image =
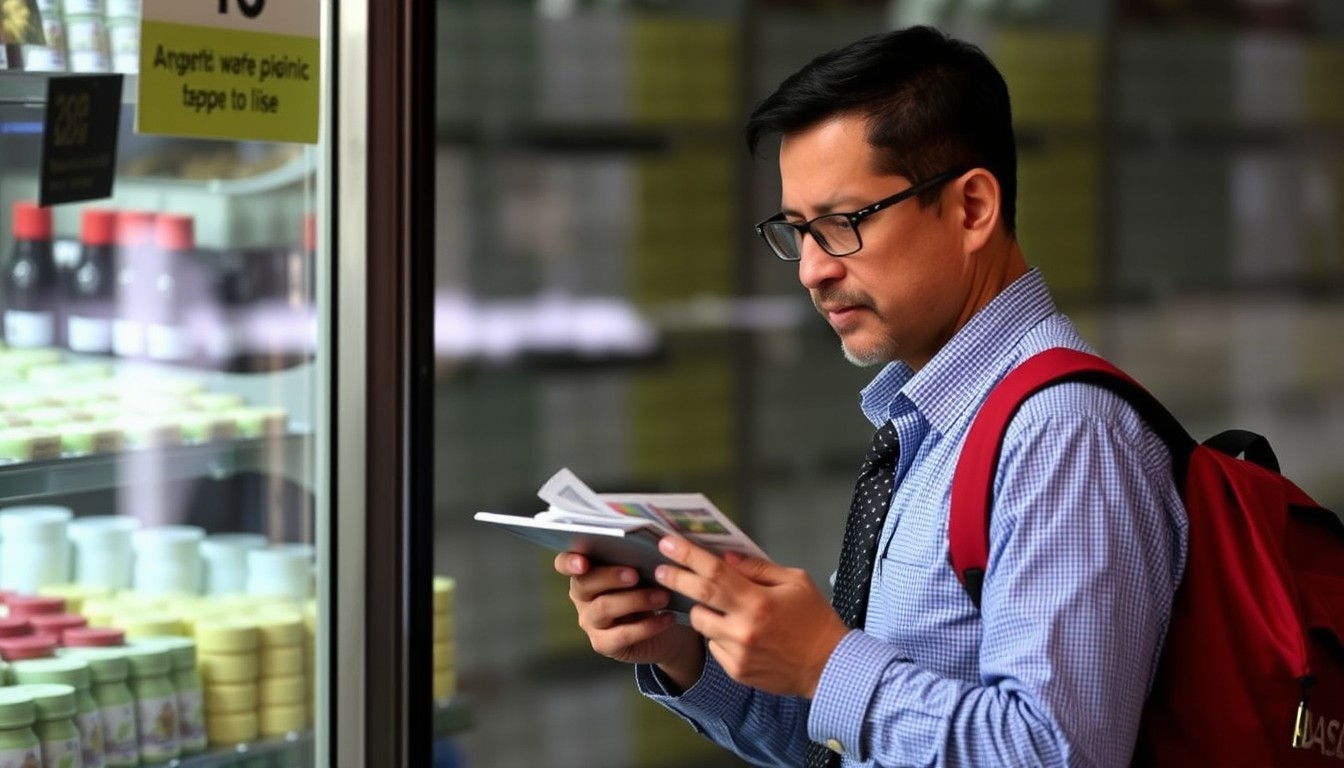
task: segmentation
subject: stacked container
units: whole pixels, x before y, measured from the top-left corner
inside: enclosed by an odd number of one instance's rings
[[[33,729],[36,718],[36,710],[31,696],[13,688],[0,688],[0,765],[29,766],[39,765],[40,743]]]
[[[312,596],[313,566],[314,548],[309,544],[283,544],[264,549],[255,549],[247,552],[247,573],[246,590],[248,594],[256,596],[279,596],[291,598],[297,602],[306,600]]]
[[[223,619],[205,618],[195,622],[195,636],[197,647],[197,663],[203,685],[207,738],[210,744],[228,745],[256,739],[259,734],[258,707],[259,642],[257,626],[253,623]]]
[[[60,652],[63,657],[77,658],[87,661],[90,668],[91,694],[98,708],[104,741],[105,765],[109,768],[136,768],[139,764],[139,746],[136,724],[135,701],[127,684],[129,665],[121,648],[113,646],[74,646],[79,631],[75,630],[67,638],[67,647]],[[90,642],[104,643],[115,638],[100,636]]]
[[[433,691],[436,699],[443,699],[455,695],[457,685],[456,676],[454,630],[455,580],[449,577],[437,576],[433,582]]]
[[[179,721],[176,691],[172,681],[173,664],[170,651],[161,647],[139,646],[128,646],[123,649],[129,665],[128,686],[134,699],[136,718],[140,763],[146,766],[168,764],[182,755],[177,725]]]
[[[111,71],[111,64],[105,18],[100,0],[64,0],[65,22],[69,70],[76,72],[104,73]]]
[[[135,555],[133,570],[134,589],[143,595],[196,594],[200,592],[202,568],[201,543],[205,536],[204,528],[186,525],[167,525],[137,530],[132,535],[132,544]]]
[[[129,589],[132,585],[134,555],[132,547],[132,534],[141,526],[136,518],[125,515],[79,517],[69,523],[69,538],[74,551],[73,579],[76,584],[100,587],[113,591]]]
[[[50,683],[12,686],[12,690],[31,697],[36,715],[33,730],[40,744],[43,766],[50,768],[70,765],[77,766],[81,764],[82,748],[79,731],[75,721],[77,706],[75,688],[69,685]]]
[[[113,71],[123,73],[137,73],[139,68],[141,3],[137,0],[106,0],[107,29],[112,60]]]
[[[171,679],[176,695],[178,718],[178,738],[182,755],[186,756],[205,752],[207,745],[201,677],[197,667],[196,643],[189,638],[169,636],[137,638],[130,643],[134,647],[146,647],[163,649],[169,652],[172,666]]]
[[[264,549],[268,543],[265,535],[245,533],[211,534],[201,542],[201,556],[204,567],[202,591],[208,595],[238,594],[246,591],[248,583],[248,556],[250,551]]]
[[[73,515],[69,508],[49,505],[10,506],[0,511],[0,589],[26,594],[35,594],[43,586],[67,583],[69,579],[69,546],[67,538],[67,527]]]
[[[10,676],[18,685],[53,684],[68,685],[74,689],[76,709],[74,718],[79,737],[83,768],[102,768],[106,765],[105,756],[105,741],[99,707],[92,695],[92,681],[90,664],[87,660],[76,657],[57,657],[59,658],[18,661],[10,666]]]
[[[258,721],[260,736],[278,736],[302,730],[307,723],[308,679],[305,649],[305,629],[302,616],[297,610],[274,609],[263,613],[258,623],[258,658],[259,674],[257,682]]]

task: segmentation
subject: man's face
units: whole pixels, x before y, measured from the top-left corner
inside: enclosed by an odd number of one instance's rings
[[[814,304],[839,335],[846,358],[858,365],[877,365],[900,359],[915,368],[922,367],[952,334],[966,299],[965,267],[957,218],[959,206],[938,204],[923,208],[917,199],[909,199],[860,221],[862,249],[845,257],[830,256],[808,235],[803,242],[798,278],[809,291]],[[798,223],[829,213],[856,211],[910,186],[912,180],[875,173],[874,152],[865,139],[865,123],[859,117],[839,117],[783,138],[780,151],[783,210],[789,220]],[[942,201],[954,201],[955,181],[942,189]]]

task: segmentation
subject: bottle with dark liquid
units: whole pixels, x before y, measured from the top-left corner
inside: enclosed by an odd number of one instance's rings
[[[88,208],[81,213],[80,255],[73,268],[65,272],[64,299],[66,322],[66,347],[73,352],[92,354],[110,354],[113,349],[113,322],[116,312],[117,276],[115,254],[117,213],[108,209]]]
[[[118,213],[116,236],[116,313],[113,322],[113,350],[116,355],[130,359],[143,359],[146,353],[146,331],[153,294],[155,219],[155,214],[143,211],[123,210]]]
[[[191,356],[192,351],[184,318],[188,286],[192,284],[188,277],[194,265],[192,258],[195,247],[193,219],[189,216],[174,214],[159,214],[156,221],[156,234],[152,260],[150,302],[145,332],[147,357],[155,361],[178,363],[185,361]]]
[[[4,299],[3,310],[3,327],[6,344],[18,348],[49,347],[56,343],[59,309],[56,269],[52,251],[52,218],[50,209],[41,207],[30,201],[18,201],[13,208],[14,249],[3,274]]]

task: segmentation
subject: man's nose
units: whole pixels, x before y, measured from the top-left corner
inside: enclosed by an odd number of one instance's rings
[[[828,282],[840,278],[844,273],[843,260],[828,254],[809,233],[803,237],[800,245],[801,257],[799,264],[799,279],[803,286],[811,290],[815,290]]]

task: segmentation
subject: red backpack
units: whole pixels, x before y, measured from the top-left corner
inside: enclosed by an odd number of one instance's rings
[[[1189,546],[1184,577],[1178,590],[1157,676],[1143,712],[1134,766],[1341,766],[1344,762],[1344,522],[1278,473],[1277,460],[1264,437],[1235,429],[1198,444],[1157,400],[1126,374],[1096,356],[1068,349],[1051,349],[1025,360],[995,387],[974,419],[958,462],[952,489],[949,536],[952,565],[977,609],[988,560],[991,499],[995,470],[1007,424],[1023,401],[1038,390],[1062,381],[1081,381],[1105,387],[1126,399],[1171,449],[1174,474],[1189,516]]]

